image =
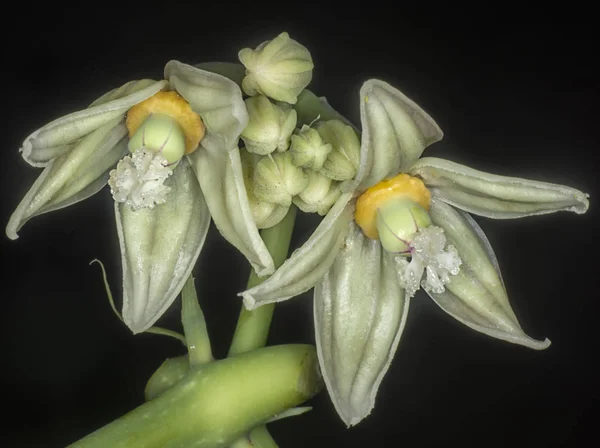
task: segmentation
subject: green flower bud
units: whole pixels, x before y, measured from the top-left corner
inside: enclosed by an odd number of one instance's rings
[[[306,125],[296,134],[291,136],[291,141],[290,152],[292,156],[292,162],[297,166],[307,168],[314,170],[320,170],[332,149],[332,144],[324,142],[317,130]]]
[[[320,173],[309,169],[308,174],[309,183],[307,187],[299,194],[293,198],[293,203],[301,210],[306,213],[317,213],[322,216],[325,216],[340,196],[342,191],[339,188],[339,182],[334,181]]]
[[[392,199],[386,202],[382,207],[378,209],[376,219],[379,238],[384,249],[389,252],[396,253],[400,255],[410,255],[410,248],[409,246],[417,232],[421,229],[431,225],[431,220],[426,210],[416,203],[406,198]]]
[[[240,153],[244,182],[252,215],[258,229],[260,229],[272,227],[281,221],[287,213],[289,206],[283,206],[273,203],[260,200],[255,196],[253,180],[256,165],[262,157],[250,153],[242,147]]]
[[[251,96],[263,94],[273,99],[293,104],[297,103],[297,97],[310,82],[312,78],[312,70],[314,66],[310,53],[305,47],[289,37],[288,33],[284,32],[272,40],[265,42],[254,50],[247,48],[241,50],[238,55],[239,59],[246,68],[246,76],[243,80],[242,85],[244,92]]]
[[[283,153],[278,153],[264,157],[256,164],[253,181],[254,185],[254,195],[260,200],[277,204],[284,206],[290,206],[292,202],[292,197],[298,194],[304,190],[308,184],[308,177],[302,168],[296,167],[292,162],[291,155],[288,151]]]
[[[252,153],[263,155],[269,154],[276,150],[281,152],[287,150],[290,144],[290,137],[296,126],[297,118],[297,114],[295,110],[290,108],[286,108],[273,104],[266,96],[260,95],[245,100],[246,107],[249,115],[249,122],[245,129],[242,131],[241,138],[244,142],[247,150]]]
[[[326,176],[338,181],[342,181],[352,179],[355,175],[359,166],[360,142],[357,135],[351,126],[347,125],[339,120],[336,119],[317,124],[317,130],[324,142],[331,144],[333,149],[329,154],[320,171]]]
[[[129,151],[133,153],[142,148],[155,153],[160,153],[167,161],[169,165],[178,162],[185,153],[185,134],[181,127],[174,118],[164,114],[151,114],[135,132],[131,138],[128,145]]]

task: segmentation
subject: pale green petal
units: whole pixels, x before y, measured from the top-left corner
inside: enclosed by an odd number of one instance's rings
[[[172,175],[166,182],[172,189],[169,193],[167,202],[152,209],[146,208],[134,211],[128,206],[121,203],[115,203],[116,221],[122,256],[123,274],[123,319],[127,326],[135,333],[143,332],[155,323],[172,303],[183,287],[201,251],[210,223],[209,211],[197,180],[188,161],[184,158],[180,162]]]
[[[72,148],[80,138],[85,136],[109,122],[124,115],[131,107],[150,97],[162,89],[167,85],[166,81],[158,81],[141,80],[128,83],[124,86],[101,97],[93,103],[89,108],[69,114],[51,122],[31,134],[24,142],[20,150],[24,159],[32,166],[41,167],[46,166],[55,158]]]
[[[395,88],[382,81],[373,79],[364,83],[360,92],[360,102],[362,134],[360,167],[354,181],[350,181],[342,188],[349,191],[358,187],[365,189],[388,177],[404,172],[419,158],[426,147],[442,139],[443,133],[433,119],[415,103]]]
[[[141,80],[130,81],[123,85],[106,93],[100,97],[90,104],[89,108],[96,106],[130,95],[140,90],[144,89],[153,85],[157,83],[157,81],[150,79],[143,79]]]
[[[243,78],[244,78],[246,69],[243,65],[238,63],[224,62],[207,62],[205,63],[195,64],[194,67],[199,68],[198,69],[221,75],[226,77],[234,82],[239,86],[241,86]]]
[[[273,275],[261,284],[238,295],[243,297],[246,308],[250,310],[265,304],[286,300],[310,289],[322,278],[334,261],[342,245],[349,228],[349,224],[353,218],[354,205],[350,201],[353,195],[348,193],[341,196],[304,245],[295,251]]]
[[[20,203],[10,219],[6,229],[7,236],[11,239],[18,239],[18,231],[32,217],[68,206],[92,196],[106,185],[110,170],[127,151],[126,129],[120,118],[116,118],[105,124],[77,142],[71,150],[55,159],[46,167]]]
[[[353,224],[342,249],[332,266],[315,288],[314,301],[314,313],[317,349],[321,370],[328,390],[337,411],[348,427],[357,424],[369,414],[374,406],[378,388],[391,363],[406,321],[410,300],[399,285],[394,255],[382,250],[379,241],[366,238],[359,227]]]
[[[434,224],[444,229],[448,242],[456,248],[463,262],[458,275],[452,276],[450,281],[446,286],[446,290],[443,294],[429,293],[431,297],[442,309],[462,323],[475,330],[496,338],[538,350],[547,348],[550,344],[550,340],[538,341],[527,336],[521,328],[511,307],[502,281],[495,255],[484,233],[474,220],[467,214],[458,210],[439,200],[432,199],[429,212]]]
[[[259,276],[270,275],[274,270],[274,263],[260,235],[253,218],[245,187],[239,149],[236,147],[228,151],[215,140],[211,141],[203,141],[199,149],[193,153],[189,157],[205,197],[211,214],[216,226],[225,239],[240,251],[248,260]]]
[[[200,115],[208,131],[205,140],[209,141],[215,139],[226,150],[230,150],[236,147],[241,133],[248,123],[248,116],[239,86],[234,82],[224,76],[196,68],[178,61],[170,61],[165,67],[164,73],[173,88],[189,102],[194,112]]]
[[[546,214],[558,211],[570,211],[580,214],[585,213],[589,207],[588,194],[566,186],[511,177],[500,176],[478,171],[462,165],[439,158],[422,158],[411,167],[409,174],[421,177],[433,196],[445,202],[468,212],[491,218],[500,219],[518,218],[528,216]]]

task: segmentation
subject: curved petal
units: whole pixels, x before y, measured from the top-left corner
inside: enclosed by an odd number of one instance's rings
[[[242,82],[245,75],[246,70],[244,66],[239,63],[225,62],[204,62],[206,63],[195,64],[194,67],[198,68],[198,69],[221,75],[231,80],[241,87]]]
[[[53,121],[32,133],[24,142],[20,150],[24,159],[31,165],[37,167],[47,166],[51,161],[76,145],[78,140],[111,121],[122,117],[131,107],[155,94],[166,86],[166,81],[156,81],[142,80],[128,83],[120,88],[110,92],[96,100],[89,108],[69,114]]]
[[[459,274],[451,278],[443,294],[428,293],[433,300],[446,312],[470,328],[496,338],[538,350],[547,348],[550,344],[550,340],[538,341],[527,336],[521,328],[508,300],[493,251],[483,232],[474,220],[465,213],[457,210],[437,199],[432,199],[430,213],[434,225],[443,228],[449,243],[455,246],[463,262]]]
[[[184,157],[166,183],[173,189],[169,192],[168,201],[152,209],[146,208],[135,211],[122,203],[115,203],[116,221],[121,250],[123,270],[123,320],[133,333],[143,332],[155,323],[172,303],[183,287],[201,251],[210,223],[210,216],[204,197],[188,161]]]
[[[353,194],[347,193],[341,196],[304,245],[295,251],[273,275],[261,284],[237,295],[243,296],[245,307],[250,310],[267,303],[283,301],[300,294],[310,289],[320,280],[330,267],[342,246],[353,216],[354,203],[350,203]]]
[[[17,233],[28,220],[35,216],[69,206],[90,197],[104,187],[108,180],[110,170],[127,151],[127,130],[119,118],[110,121],[76,143],[70,151],[53,160],[43,171],[20,203],[10,219],[5,232],[9,238],[14,240],[19,237]]]
[[[260,235],[252,215],[245,187],[239,149],[226,151],[217,140],[207,141],[203,140],[199,149],[188,156],[206,199],[207,204],[215,224],[223,237],[241,252],[248,260],[259,276],[264,276],[270,274],[274,271],[274,262]]]
[[[580,214],[585,213],[589,207],[588,195],[570,187],[518,178],[494,175],[469,168],[465,166],[439,158],[422,158],[411,167],[409,174],[421,177],[433,196],[445,202],[468,212],[495,219],[505,219],[552,213],[558,211],[570,211]]]
[[[379,182],[389,176],[405,171],[419,158],[426,147],[442,139],[444,134],[434,120],[415,103],[395,88],[382,81],[373,79],[364,83],[360,92],[360,103],[362,135],[360,165],[355,179],[343,187],[344,191],[350,191],[356,188],[365,189]]]
[[[394,255],[382,251],[380,241],[367,239],[354,223],[342,249],[332,266],[315,288],[314,301],[314,313],[317,351],[321,369],[326,385],[335,407],[342,420],[349,426],[355,425],[367,416],[373,408],[378,388],[391,363],[406,321],[410,300],[399,285]]]
[[[125,97],[148,87],[155,85],[157,81],[150,79],[144,79],[140,80],[130,81],[125,84],[106,93],[90,104],[89,108],[96,106]],[[163,81],[159,81],[164,85],[167,84]]]
[[[204,70],[173,60],[166,64],[164,72],[165,77],[170,83],[190,104],[193,110],[200,115],[208,131],[208,135],[204,138],[207,142],[213,139],[218,140],[217,144],[227,150],[231,150],[236,147],[241,133],[248,123],[248,116],[239,85],[224,76]]]

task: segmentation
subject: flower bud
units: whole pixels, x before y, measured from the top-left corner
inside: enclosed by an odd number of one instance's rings
[[[320,171],[326,176],[334,180],[341,181],[352,179],[355,175],[359,165],[360,143],[358,137],[352,127],[337,119],[324,122],[317,125],[317,130],[324,142],[332,145],[332,150],[329,154]]]
[[[290,152],[292,156],[292,162],[297,166],[310,169],[317,171],[321,169],[327,157],[332,150],[332,144],[324,142],[317,130],[305,124],[298,133],[291,136]]]
[[[288,33],[284,32],[272,40],[265,42],[254,50],[247,48],[241,50],[238,55],[239,59],[246,68],[246,76],[243,80],[242,85],[244,92],[251,96],[262,94],[279,101],[295,104],[298,96],[310,82],[312,78],[312,70],[314,66],[310,53],[305,47],[289,37]]]
[[[377,227],[379,238],[384,249],[389,252],[396,253],[400,255],[410,255],[410,244],[418,231],[422,228],[431,226],[431,220],[426,210],[415,202],[405,198],[389,199],[378,209],[376,219]]]
[[[272,154],[262,158],[256,165],[253,179],[254,187],[254,194],[259,200],[273,203],[285,206],[291,205],[292,197],[298,194],[304,190],[308,184],[308,177],[302,168],[296,167],[292,162],[290,152]]]
[[[185,135],[181,127],[172,117],[162,114],[152,114],[142,124],[131,138],[128,145],[129,151],[133,153],[141,149],[145,149],[156,153],[160,153],[166,160],[170,164],[178,162],[185,153]]]
[[[240,153],[244,182],[253,219],[258,229],[269,228],[280,222],[287,213],[289,207],[259,200],[254,193],[254,188],[253,179],[256,165],[262,157],[250,153],[242,147]]]
[[[307,187],[299,194],[293,198],[293,203],[301,210],[306,213],[317,213],[324,217],[340,196],[342,191],[339,188],[339,183],[313,170],[308,170],[308,177],[309,181]]]
[[[274,104],[265,96],[259,95],[245,100],[246,107],[249,115],[249,121],[247,126],[242,132],[241,137],[245,144],[246,148],[249,152],[261,155],[269,154],[276,150],[281,151],[286,151],[290,144],[290,137],[295,128],[297,119],[297,115],[294,109],[281,107]]]

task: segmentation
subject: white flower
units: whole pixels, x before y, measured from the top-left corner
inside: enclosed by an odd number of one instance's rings
[[[240,294],[248,309],[294,297],[314,287],[314,313],[317,348],[322,370],[329,393],[340,416],[347,425],[355,425],[368,415],[373,407],[378,388],[392,360],[405,324],[410,299],[420,285],[444,311],[471,328],[499,339],[537,349],[547,348],[551,342],[533,340],[522,330],[509,303],[495,255],[484,233],[466,211],[498,219],[527,216],[564,210],[585,213],[588,207],[587,195],[569,187],[484,173],[441,159],[419,158],[427,146],[440,140],[443,134],[432,118],[400,92],[382,81],[370,80],[363,85],[360,94],[362,132],[359,164],[356,177],[341,183],[343,193],[309,239],[265,282]],[[389,198],[405,201],[412,207],[422,210],[422,216],[413,220],[402,204],[393,217],[377,219],[377,214],[387,206]]]
[[[14,240],[20,227],[32,217],[70,205],[91,196],[106,185],[112,169],[111,189],[115,200],[114,207],[123,265],[123,319],[134,333],[142,332],[154,324],[179,294],[200,253],[212,218],[221,234],[247,258],[259,275],[267,275],[274,270],[273,261],[260,236],[252,215],[245,188],[238,146],[239,136],[249,120],[239,86],[228,78],[175,61],[166,64],[163,81],[133,81],[104,95],[85,109],[57,119],[37,130],[26,139],[21,150],[26,161],[35,166],[45,166],[44,170],[11,216],[5,232]],[[175,112],[167,110],[166,128],[157,130],[155,124],[144,127],[146,115],[152,116],[153,102],[160,94],[175,97],[193,111],[172,126]],[[138,120],[141,133],[128,135],[126,124]],[[134,116],[130,113],[135,107],[144,113]],[[157,122],[161,121],[161,114],[153,116]]]

